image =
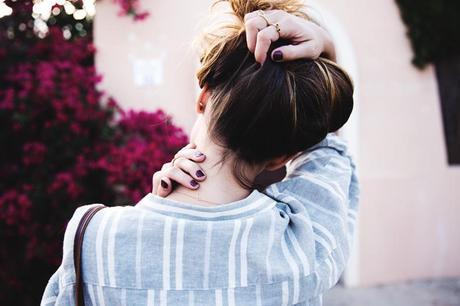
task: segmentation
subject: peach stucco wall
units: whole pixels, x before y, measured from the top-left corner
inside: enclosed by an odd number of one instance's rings
[[[195,81],[195,72],[198,62],[192,47],[192,41],[201,18],[206,15],[210,1],[183,1],[145,0],[141,1],[141,8],[149,11],[151,15],[143,22],[134,22],[130,17],[117,17],[118,7],[110,0],[105,0],[97,2],[97,16],[95,22],[95,42],[98,50],[96,59],[98,71],[103,74],[104,78],[101,88],[114,97],[126,108],[153,110],[161,108],[173,115],[174,121],[190,132],[195,117],[194,105],[197,89],[197,85]],[[153,76],[154,80],[152,84],[136,84],[135,77],[140,77],[135,69],[140,66],[154,70]],[[147,66],[153,61],[153,66]]]
[[[352,269],[358,284],[366,285],[418,278],[445,276],[460,276],[460,227],[458,219],[460,215],[460,167],[447,166],[437,86],[433,68],[429,67],[423,71],[416,70],[410,63],[412,54],[398,10],[393,1],[381,0],[368,1],[360,0],[341,1],[320,0],[321,8],[336,19],[346,32],[353,49],[352,56],[359,76],[359,111],[356,115],[359,123],[352,136],[356,142],[362,191],[359,237],[357,248],[357,264]],[[95,27],[95,39],[98,50],[97,69],[105,76],[101,87],[117,99],[124,107],[152,110],[160,107],[172,114],[175,122],[190,131],[194,118],[193,108],[197,87],[194,77],[196,59],[190,46],[199,20],[206,12],[211,1],[143,0],[140,4],[152,13],[145,22],[135,23],[128,18],[117,18],[117,8],[107,0],[98,3]],[[147,83],[141,84],[133,79],[146,71],[139,67],[146,63],[153,63],[150,69],[156,70],[154,76],[147,76]]]
[[[433,66],[421,72],[411,65],[412,52],[397,7],[393,1],[377,0],[371,1],[345,1],[322,0],[321,4],[341,21],[352,41],[358,67],[360,92],[358,140],[359,144],[359,164],[362,192],[359,240],[359,279],[362,284],[369,284],[417,278],[460,275],[460,224],[457,217],[460,213],[460,167],[448,166],[442,128],[439,98]]]

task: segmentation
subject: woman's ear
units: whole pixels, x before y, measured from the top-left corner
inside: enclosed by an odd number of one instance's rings
[[[210,94],[209,89],[207,85],[203,85],[205,86],[202,88],[197,100],[196,107],[196,111],[199,115],[200,114],[204,113]]]
[[[281,167],[285,166],[286,163],[293,158],[294,155],[286,155],[270,160],[265,167],[265,170],[272,171],[274,171],[281,168]]]

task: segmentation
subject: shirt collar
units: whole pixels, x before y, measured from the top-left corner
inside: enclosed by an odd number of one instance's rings
[[[261,211],[270,209],[276,205],[276,202],[272,199],[256,190],[254,190],[245,198],[241,200],[211,207],[207,207],[196,204],[181,202],[157,196],[151,193],[147,194],[136,206],[137,207],[147,209],[157,213],[173,217],[197,220],[205,220],[212,221],[236,219],[247,217],[257,213]]]

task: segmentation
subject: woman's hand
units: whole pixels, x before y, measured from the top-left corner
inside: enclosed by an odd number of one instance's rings
[[[256,61],[262,64],[266,59],[266,55],[272,42],[276,41],[281,38],[292,41],[292,44],[280,47],[274,50],[271,55],[274,61],[286,61],[303,58],[310,59],[317,59],[321,54],[335,62],[335,50],[331,37],[327,31],[315,23],[280,10],[268,10],[266,11],[255,11],[245,15],[245,26],[248,49],[254,53]],[[276,24],[278,24],[278,30]]]
[[[152,189],[152,193],[162,197],[169,195],[173,189],[173,181],[187,188],[194,190],[199,188],[199,182],[205,180],[206,176],[202,169],[198,164],[204,161],[206,157],[204,154],[195,149],[195,145],[189,144],[183,148],[177,153],[172,161],[163,165],[160,171],[154,173],[152,181],[153,188]]]

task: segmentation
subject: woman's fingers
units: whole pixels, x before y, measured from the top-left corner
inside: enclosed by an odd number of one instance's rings
[[[195,189],[199,188],[199,182],[205,180],[206,176],[203,169],[197,164],[203,162],[206,158],[206,156],[198,150],[194,144],[189,144],[183,148],[177,153],[172,161],[163,165],[160,171],[155,172],[152,179],[152,193],[164,197],[171,193],[173,189],[173,181],[189,189]]]
[[[180,157],[175,160],[174,165],[175,168],[178,168],[184,172],[191,176],[191,178],[196,180],[198,181],[202,181],[206,178],[204,173],[201,167],[198,166],[198,164],[188,159],[183,157]]]
[[[163,170],[155,172],[152,178],[152,193],[156,195],[158,194],[158,188],[160,185],[160,181],[162,177]]]
[[[285,61],[289,61],[297,59],[305,58],[316,59],[321,55],[322,51],[321,46],[317,40],[313,40],[294,45],[288,45],[280,47],[272,51],[271,56],[273,60],[278,62]]]
[[[171,193],[173,188],[172,183],[173,181],[185,187],[193,190],[199,188],[199,182],[205,180],[206,176],[203,170],[199,167],[197,163],[183,157],[177,157],[174,162],[174,167],[171,162],[164,164],[161,170],[156,172],[153,176],[152,181],[152,193],[164,197]],[[191,153],[188,151],[184,151],[185,156],[186,155]]]
[[[293,45],[284,46],[272,51],[270,55],[274,61],[288,61],[302,58],[315,59],[322,55],[332,59],[335,59],[335,50],[331,39],[328,32],[313,22],[308,21],[299,17],[280,10],[268,10],[263,12],[264,18],[259,11],[252,12],[245,15],[245,26],[248,49],[254,53],[256,61],[262,64],[266,58],[266,54],[270,47],[271,43],[281,38],[291,41]],[[277,24],[279,32],[277,30],[275,24]]]
[[[287,38],[291,36],[294,32],[294,30],[290,29],[292,27],[292,22],[289,22],[289,17],[294,17],[287,14],[286,12],[277,10],[264,11],[264,17],[261,16],[259,11],[252,12],[245,15],[245,23],[246,37],[248,48],[254,55],[257,62],[263,64],[266,58],[269,49],[272,42],[277,41],[280,37]],[[277,24],[280,30],[283,29],[283,32],[278,32],[275,24]]]
[[[192,176],[178,168],[174,167],[173,167],[163,171],[163,178],[165,177],[170,179],[170,180],[174,181],[183,186],[190,189],[196,189],[200,186],[199,185],[198,181]]]
[[[262,64],[263,64],[266,58],[271,43],[279,39],[279,34],[276,29],[275,26],[269,26],[258,32],[257,36],[256,45],[255,49],[254,54],[256,61]]]
[[[181,157],[191,160],[198,163],[203,162],[205,159],[205,155],[201,152],[198,150],[193,148],[189,148],[185,147],[178,152],[176,153],[175,158],[176,160]]]
[[[196,146],[194,144],[190,143],[188,144],[182,148],[176,153],[174,157],[178,157],[176,156],[180,155],[181,152],[186,151],[190,149],[195,149]]]
[[[255,52],[257,38],[259,31],[267,27],[268,25],[266,21],[261,17],[256,15],[257,12],[251,12],[245,16],[245,28],[247,45],[249,50],[253,53]]]
[[[157,188],[157,192],[156,194],[161,197],[165,197],[171,193],[172,191],[172,181],[167,177],[163,177],[160,179],[160,183]]]

